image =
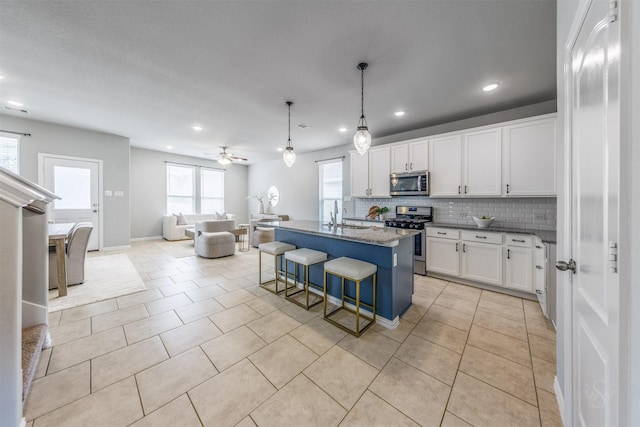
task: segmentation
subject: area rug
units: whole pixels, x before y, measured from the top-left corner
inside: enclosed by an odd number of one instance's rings
[[[176,258],[180,258],[184,257],[195,256],[195,252],[193,242],[190,238],[189,240],[171,241],[154,241],[154,246],[155,245],[169,254]]]
[[[145,290],[146,288],[135,268],[126,254],[116,254],[103,256],[87,257],[85,261],[85,283],[68,287],[68,296],[58,297],[58,289],[49,290],[49,312],[53,312],[124,295]]]

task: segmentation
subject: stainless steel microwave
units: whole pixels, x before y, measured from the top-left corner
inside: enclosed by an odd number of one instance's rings
[[[390,175],[390,196],[429,196],[429,186],[428,171],[414,171],[416,172],[402,173],[395,173]]]

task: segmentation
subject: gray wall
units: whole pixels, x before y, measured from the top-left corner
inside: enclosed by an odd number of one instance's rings
[[[162,235],[162,216],[166,214],[166,161],[217,168],[223,168],[217,161],[196,158],[169,153],[131,147],[131,238],[157,237]],[[225,167],[225,211],[235,214],[237,223],[247,223],[247,166],[232,164]]]
[[[104,197],[102,209],[103,215],[103,244],[105,248],[129,245],[130,213],[129,184],[129,139],[124,137],[40,121],[26,119],[0,114],[0,129],[20,132],[31,133],[31,137],[22,137],[20,141],[20,175],[34,182],[38,183],[38,153],[44,153],[103,160],[103,189],[124,191],[124,197]]]
[[[347,147],[342,146],[300,155],[298,155],[295,163],[290,169],[286,166],[281,158],[276,160],[249,166],[248,185],[248,194],[265,193],[271,185],[276,186],[280,193],[280,203],[273,209],[274,213],[290,215],[291,219],[302,220],[318,220],[319,215],[318,208],[319,187],[318,174],[318,168],[316,161],[343,156],[347,156],[343,163],[343,195],[347,195],[347,191],[350,186],[349,175],[349,162]],[[258,202],[254,199],[249,199],[245,205],[251,215],[258,213]]]

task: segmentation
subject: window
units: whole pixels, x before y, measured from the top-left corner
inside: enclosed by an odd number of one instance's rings
[[[167,164],[167,214],[182,212],[184,214],[191,214],[195,213],[195,167],[175,164]]]
[[[224,212],[224,170],[204,167],[171,163],[167,163],[167,214],[180,213],[186,214]]]
[[[6,134],[0,134],[0,166],[10,170],[16,174],[19,172],[18,163],[18,150],[19,136],[10,136]]]
[[[342,159],[330,160],[319,163],[319,182],[320,186],[319,191],[320,223],[328,223],[331,219],[331,213],[334,212],[336,200],[338,207],[338,213],[342,216]]]
[[[200,197],[200,212],[203,213],[224,212],[224,170],[219,170],[200,167],[200,182],[201,186]]]

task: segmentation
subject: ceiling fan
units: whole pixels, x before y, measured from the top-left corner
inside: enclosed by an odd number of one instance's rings
[[[227,147],[225,146],[221,147],[223,151],[219,154],[218,162],[221,164],[226,165],[231,163],[234,161],[246,161],[249,159],[241,157],[233,155],[233,154],[226,151]]]

